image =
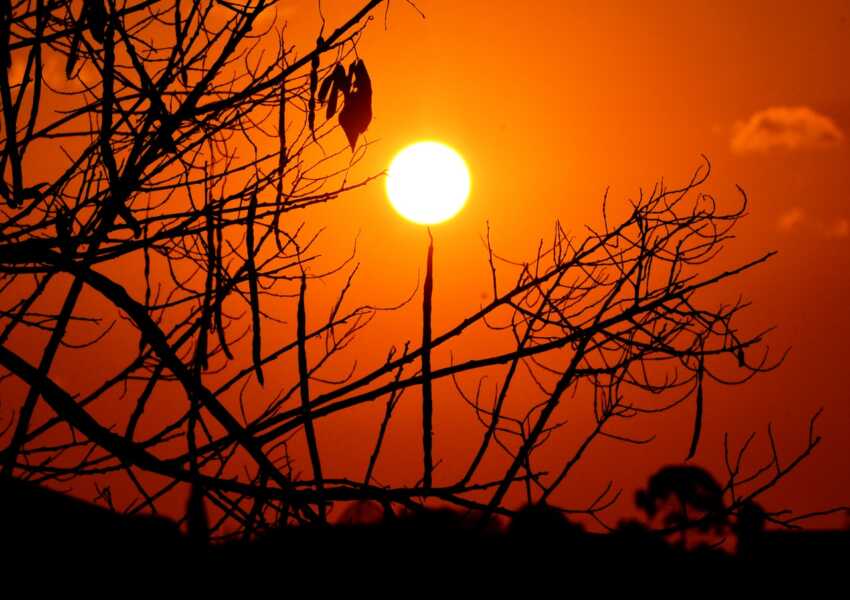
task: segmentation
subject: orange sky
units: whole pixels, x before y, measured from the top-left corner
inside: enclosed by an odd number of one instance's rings
[[[805,440],[808,419],[819,406],[826,408],[817,426],[825,441],[773,498],[802,511],[846,503],[850,492],[850,396],[844,379],[850,335],[850,295],[848,291],[850,196],[850,80],[843,74],[850,51],[850,6],[845,2],[689,2],[420,2],[424,20],[401,1],[392,4],[387,31],[374,22],[359,50],[373,72],[375,117],[367,137],[377,142],[363,163],[363,171],[384,168],[398,148],[421,138],[439,138],[463,152],[472,170],[473,192],[466,208],[454,221],[435,227],[437,276],[435,320],[447,324],[478,304],[488,288],[486,257],[480,238],[489,219],[496,248],[512,258],[530,258],[539,237],[547,237],[556,218],[577,233],[585,222],[598,222],[601,195],[608,185],[612,199],[623,201],[662,178],[674,185],[683,182],[706,154],[714,167],[708,189],[723,201],[736,202],[736,182],[750,194],[750,215],[739,226],[722,265],[776,249],[777,257],[725,288],[727,302],[743,291],[755,304],[745,325],[779,327],[770,337],[771,348],[792,350],[784,366],[741,387],[712,390],[706,409],[706,429],[698,461],[719,468],[722,433],[728,430],[740,440],[751,430],[762,435],[770,421],[781,441],[780,457],[794,453]],[[424,256],[426,237],[420,227],[399,220],[385,200],[382,186],[375,185],[327,217],[337,230],[360,231],[360,257],[368,274],[385,283],[373,289],[392,299],[411,286]],[[662,462],[683,459],[692,409],[684,408],[679,416],[660,422],[660,440],[644,462],[613,460],[614,447],[597,448],[587,461],[587,480],[634,481]],[[805,107],[803,123],[814,114],[829,118],[841,137],[835,140],[789,122],[791,142],[769,139],[761,150],[757,138],[733,152],[732,140],[755,115],[778,107]],[[434,447],[448,442],[438,431]],[[744,133],[754,138],[761,134],[752,127]]]
[[[825,438],[812,457],[771,496],[776,506],[812,511],[850,502],[850,396],[844,379],[850,326],[848,279],[850,257],[850,81],[844,72],[850,51],[850,3],[824,0],[804,7],[797,2],[596,2],[415,1],[425,18],[403,1],[393,0],[387,18],[380,8],[357,49],[369,68],[374,89],[374,118],[365,138],[373,143],[352,179],[382,171],[401,147],[424,138],[441,140],[463,153],[472,173],[472,192],[465,210],[452,221],[435,227],[434,330],[440,333],[489,298],[487,254],[481,240],[489,220],[495,249],[511,259],[531,259],[540,238],[548,239],[558,218],[572,234],[600,221],[601,198],[607,187],[613,205],[633,197],[662,178],[672,185],[684,184],[706,155],[714,168],[706,189],[731,206],[738,202],[736,183],[750,195],[750,215],[736,228],[737,238],[713,268],[718,269],[778,249],[773,260],[723,286],[716,299],[732,301],[742,292],[754,305],[741,325],[754,331],[775,324],[770,348],[793,348],[782,368],[736,388],[708,387],[699,464],[719,468],[724,431],[737,443],[756,430],[763,450],[767,423],[772,422],[782,458],[803,448],[809,416],[824,406],[817,430]],[[422,278],[427,240],[425,228],[401,220],[387,202],[381,181],[304,214],[311,226],[327,226],[322,250],[329,265],[347,256],[358,233],[358,259],[362,264],[353,292],[353,300],[389,305],[406,298]],[[692,408],[689,404],[651,423],[658,442],[637,452],[608,441],[594,446],[557,500],[578,506],[593,498],[609,479],[630,491],[662,464],[684,460],[691,434]],[[361,475],[383,410],[382,403],[317,426],[320,439],[337,450],[328,457],[329,476]],[[444,461],[435,478],[448,477],[464,467],[481,431],[448,384],[436,386],[435,457]],[[397,313],[381,314],[352,350],[363,368],[381,363],[389,345],[418,339],[419,297]],[[378,479],[415,483],[405,472],[420,461],[409,436],[416,435],[418,407],[414,402],[399,409],[400,426],[389,433],[387,458],[376,471]],[[298,2],[285,12],[292,43],[308,43],[316,37],[320,20],[316,2]],[[59,361],[57,380],[86,387],[97,377],[95,371]],[[325,0],[322,11],[331,29],[363,2]],[[486,353],[486,337],[456,349],[458,360]],[[555,461],[571,447],[568,434],[546,454]],[[631,508],[631,494],[621,500],[624,512]]]

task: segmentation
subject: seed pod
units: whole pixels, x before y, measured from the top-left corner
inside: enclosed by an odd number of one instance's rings
[[[318,77],[319,59],[318,54],[314,54],[311,60],[311,67],[309,83],[310,91],[310,95],[308,103],[308,121],[309,129],[315,138],[315,117],[316,95],[318,83]]]

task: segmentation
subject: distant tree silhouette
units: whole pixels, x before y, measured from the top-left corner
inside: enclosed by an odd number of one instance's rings
[[[674,505],[667,513],[664,518],[665,525],[679,528],[682,535],[682,543],[685,543],[686,525],[693,521],[698,521],[700,530],[704,532],[713,531],[718,534],[722,533],[726,522],[726,509],[723,499],[723,489],[709,473],[700,468],[686,465],[682,466],[674,466],[663,467],[650,478],[647,488],[639,490],[636,495],[636,503],[650,518],[654,518],[662,509],[664,505],[672,501]]]
[[[475,511],[481,518],[514,512],[518,490],[528,503],[596,518],[619,497],[610,484],[589,507],[557,507],[553,498],[592,443],[603,438],[637,445],[652,441],[623,434],[620,423],[688,403],[694,416],[691,442],[681,456],[694,457],[701,437],[705,382],[740,383],[779,364],[762,350],[765,332],[742,334],[736,322],[747,303],[711,304],[704,294],[771,258],[771,251],[722,272],[712,262],[747,209],[746,194],[729,210],[702,189],[709,175],[708,161],[681,187],[658,186],[612,211],[603,199],[601,224],[581,237],[556,224],[552,238],[527,261],[501,259],[486,238],[493,295],[449,329],[431,332],[430,309],[435,278],[429,266],[423,301],[422,343],[388,344],[385,362],[358,367],[340,380],[334,367],[382,307],[347,302],[358,269],[351,259],[331,268],[321,268],[321,226],[311,220],[311,206],[334,202],[381,175],[349,182],[350,169],[363,156],[378,80],[355,49],[380,0],[372,0],[333,29],[323,26],[312,48],[293,47],[272,0],[176,2],[172,0],[17,0],[4,4],[0,28],[0,101],[2,105],[0,255],[0,360],[5,392],[2,407],[2,469],[4,476],[39,483],[92,479],[104,488],[122,476],[137,490],[137,500],[116,509],[131,513],[155,510],[174,488],[191,489],[189,529],[203,540],[233,529],[250,539],[280,525],[325,523],[335,501],[374,502],[390,516],[437,503]],[[411,442],[411,453],[423,453],[423,470],[404,481],[376,481],[375,473],[398,403],[432,395],[432,382],[451,380],[482,428],[459,479],[441,475],[432,456],[431,416],[440,404],[423,401],[422,444]],[[329,473],[318,427],[324,422],[376,401],[385,407],[362,475]],[[750,499],[789,473],[819,442],[812,432],[808,445],[791,463],[744,476],[744,448],[730,466],[732,505]],[[561,463],[544,469],[541,448],[580,405],[591,415],[590,426],[574,425],[580,440]],[[649,491],[647,508],[667,490],[682,502],[710,510],[716,489],[663,487]],[[494,339],[489,353],[445,363],[441,352],[482,334]],[[335,285],[343,277],[329,315],[319,317],[310,297],[318,280]],[[73,360],[102,383],[87,390],[58,375]],[[91,361],[95,349],[123,363],[116,371]],[[269,383],[281,364],[298,365],[283,383]],[[483,474],[484,463],[503,467],[496,479]],[[482,384],[484,375],[498,378],[494,391]],[[298,439],[306,449],[303,456],[292,449]]]

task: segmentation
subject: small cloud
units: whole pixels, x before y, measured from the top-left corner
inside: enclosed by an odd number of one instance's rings
[[[781,215],[778,221],[777,226],[780,231],[790,232],[803,222],[805,218],[805,213],[800,207],[795,207]]]
[[[844,135],[831,118],[816,112],[809,107],[771,107],[755,113],[745,122],[740,122],[736,124],[730,146],[734,152],[741,154],[762,153],[777,149],[793,150],[830,147],[836,146],[843,142]]]
[[[808,215],[801,207],[794,207],[780,215],[776,223],[777,229],[782,232],[787,234],[792,232],[829,239],[842,239],[850,237],[850,219],[843,217],[839,217],[824,221],[823,219]]]
[[[844,218],[840,218],[829,225],[826,229],[826,236],[830,238],[847,238],[850,234],[850,220]]]

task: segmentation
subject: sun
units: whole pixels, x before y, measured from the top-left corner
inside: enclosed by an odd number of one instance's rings
[[[396,211],[405,218],[416,223],[427,225],[443,222],[453,217],[463,208],[470,191],[470,175],[465,162],[458,152],[446,145],[435,141],[421,141],[408,146],[399,152],[391,162],[386,179],[386,188],[389,199]]]

